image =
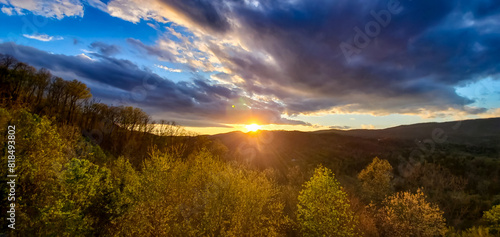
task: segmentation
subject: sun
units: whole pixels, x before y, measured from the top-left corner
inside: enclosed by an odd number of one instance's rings
[[[251,125],[247,125],[245,126],[248,132],[254,132],[258,131],[261,127],[260,125],[254,124],[249,124]]]

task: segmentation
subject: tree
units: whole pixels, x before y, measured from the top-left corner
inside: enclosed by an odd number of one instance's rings
[[[490,229],[490,233],[495,234],[499,234],[500,232],[500,205],[495,205],[497,206],[493,206],[489,211],[485,211],[483,215],[483,218],[488,222]]]
[[[110,172],[108,169],[100,167],[84,159],[78,159],[74,158],[68,162],[64,170],[61,174],[61,188],[56,203],[45,207],[42,213],[41,221],[44,227],[44,235],[56,235],[61,231],[66,234],[77,236],[93,235],[103,230],[97,228],[106,226],[109,220],[108,215],[110,211],[109,202],[110,204],[109,195],[112,191]]]
[[[383,160],[375,157],[371,163],[364,169],[359,173],[358,178],[362,184],[362,191],[366,199],[372,201],[376,203],[380,203],[385,197],[393,192],[392,177],[393,179],[393,168],[387,160]]]
[[[451,170],[440,165],[426,162],[420,165],[415,166],[413,172],[404,179],[403,182],[405,189],[413,191],[423,188],[426,192],[429,201],[438,204],[440,208],[445,214],[444,214],[449,224],[458,223],[462,220],[464,216],[470,214],[471,196],[465,192],[465,188],[467,187],[468,179],[462,176],[457,176],[452,173]]]
[[[68,122],[72,122],[72,116],[75,112],[76,107],[76,103],[78,100],[87,99],[91,97],[90,89],[83,83],[76,80],[73,80],[68,82],[66,88],[66,93],[68,94],[69,98],[69,109],[67,117]]]
[[[205,150],[184,161],[177,159],[170,154],[152,150],[150,159],[145,161],[140,177],[140,187],[136,192],[137,203],[119,220],[116,234],[120,236],[277,236],[282,232],[281,227],[286,221],[283,211],[283,206],[277,199],[277,189],[274,183],[266,177],[263,173],[233,166],[218,160]]]
[[[392,236],[396,237],[401,236],[420,236],[418,237],[444,235],[447,231],[444,217],[442,212],[437,205],[432,204],[426,201],[426,197],[420,188],[416,193],[404,192],[399,192],[386,198],[383,202],[383,206],[377,210],[376,217],[377,226],[380,231],[382,236]]]
[[[334,177],[333,173],[329,169],[320,166],[316,169],[312,178],[304,184],[304,188],[300,193],[298,197],[298,210],[297,219],[302,233],[306,236],[356,236],[355,230],[356,224],[354,214],[351,210],[347,195],[343,190],[339,183]]]
[[[42,220],[44,215],[49,215],[43,210],[47,207],[56,205],[60,188],[59,176],[66,161],[67,157],[65,153],[71,146],[58,134],[57,129],[49,120],[29,113],[23,110],[12,113],[11,124],[16,125],[15,156],[16,163],[15,171],[19,178],[16,182],[16,192],[26,194],[21,197],[16,199],[16,227],[17,233],[22,236],[38,233],[44,235],[46,228]],[[2,177],[6,177],[5,173],[6,169],[2,170]],[[6,162],[8,157],[2,157],[2,162]],[[2,128],[7,128],[6,124],[2,124]],[[7,164],[1,166],[7,167]]]
[[[37,89],[36,98],[36,106],[39,106],[43,97],[45,91],[49,85],[50,81],[52,77],[51,73],[46,69],[42,68],[43,69],[38,70],[36,77],[35,84]]]

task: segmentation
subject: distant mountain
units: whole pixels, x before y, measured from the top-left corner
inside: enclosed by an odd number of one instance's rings
[[[345,130],[326,130],[313,132],[317,134],[327,134],[332,133],[356,137],[386,139],[427,139],[433,137],[433,131],[436,138],[441,133],[447,137],[446,142],[459,143],[478,143],[485,142],[487,143],[500,137],[500,118],[492,118],[488,119],[481,119],[436,123],[424,123],[408,125],[403,125],[385,129],[379,129],[369,130],[365,129]]]
[[[243,160],[263,168],[272,167],[280,169],[294,165],[309,166],[315,166],[319,163],[340,169],[353,170],[360,170],[372,159],[376,156],[395,162],[402,157],[408,157],[413,150],[421,150],[426,157],[449,156],[467,156],[500,157],[500,118],[492,118],[439,123],[425,123],[399,126],[385,129],[371,130],[364,129],[348,130],[327,130],[311,132],[287,131],[261,131],[253,133],[234,132],[209,136],[212,139],[218,140],[228,147],[231,154],[229,157],[238,157]]]

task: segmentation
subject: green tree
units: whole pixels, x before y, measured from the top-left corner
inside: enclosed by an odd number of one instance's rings
[[[108,222],[110,209],[108,196],[112,189],[111,184],[110,171],[106,169],[93,164],[87,160],[73,158],[66,166],[60,177],[61,188],[55,204],[45,206],[42,215],[41,221],[45,227],[44,235],[56,235],[62,231],[65,235],[73,236],[92,235],[100,232],[99,227],[105,227]]]
[[[316,169],[312,178],[304,184],[304,188],[300,193],[298,197],[298,212],[297,217],[300,228],[304,236],[356,236],[355,230],[356,224],[354,214],[351,210],[347,195],[343,190],[339,183],[335,178],[332,172],[328,169],[320,166]]]
[[[392,180],[393,176],[393,168],[387,160],[380,159],[376,156],[371,163],[364,169],[358,174],[358,178],[361,182],[363,195],[367,200],[372,201],[376,203],[380,203],[386,196],[392,194],[393,190]]]
[[[435,236],[444,235],[446,232],[446,228],[445,219],[442,212],[437,205],[432,204],[426,201],[426,197],[420,188],[415,194],[408,192],[399,192],[391,196],[389,196],[383,201],[383,205],[376,213],[377,226],[383,236],[392,236],[396,237],[401,236]]]

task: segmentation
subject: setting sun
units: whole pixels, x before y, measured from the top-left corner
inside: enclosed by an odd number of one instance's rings
[[[258,131],[261,127],[261,126],[256,124],[252,124],[250,125],[246,125],[246,128],[248,132],[254,132]]]

